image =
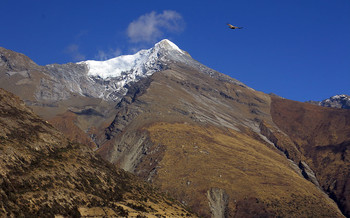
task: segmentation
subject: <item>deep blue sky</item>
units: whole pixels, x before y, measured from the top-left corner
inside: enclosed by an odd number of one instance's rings
[[[229,0],[225,1],[215,0],[173,0],[169,1],[161,0],[89,0],[21,0],[1,0],[0,46],[23,53],[41,65],[72,62],[90,59],[104,59],[123,54],[131,54],[142,48],[151,48],[155,42],[167,37],[184,50],[188,51],[193,58],[214,69],[237,79],[255,89],[267,93],[272,92],[286,98],[299,101],[314,100],[322,100],[336,94],[350,94],[350,0]],[[226,26],[226,22],[245,27],[240,30],[231,30]]]

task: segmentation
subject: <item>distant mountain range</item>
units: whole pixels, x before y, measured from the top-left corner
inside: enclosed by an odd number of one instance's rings
[[[59,130],[74,143],[82,143],[104,159],[95,165],[103,165],[106,161],[138,176],[179,201],[197,215],[203,217],[350,217],[350,110],[323,107],[289,100],[257,91],[226,75],[209,68],[195,60],[186,52],[168,40],[162,40],[152,48],[131,55],[118,57],[105,61],[87,61],[57,65],[38,66],[26,56],[0,47],[0,86],[20,97],[33,111]],[[79,158],[79,166],[83,165],[84,156]],[[82,202],[77,202],[78,207],[82,207]],[[85,176],[83,172],[75,177]],[[12,153],[6,153],[9,159]],[[4,137],[11,133],[5,132]]]
[[[330,107],[346,109],[350,109],[350,96],[348,95],[343,94],[341,95],[336,95],[322,101],[310,101],[306,102],[309,103],[317,105],[326,107]]]

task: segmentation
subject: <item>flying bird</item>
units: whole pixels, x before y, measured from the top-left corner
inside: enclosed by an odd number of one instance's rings
[[[228,23],[226,24],[228,25],[230,29],[242,29],[244,27],[237,27],[232,25]]]

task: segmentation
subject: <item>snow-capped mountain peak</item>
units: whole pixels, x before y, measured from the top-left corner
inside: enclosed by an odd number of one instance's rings
[[[56,101],[69,98],[71,93],[76,93],[83,96],[99,98],[109,101],[119,101],[127,92],[127,85],[133,82],[137,82],[142,78],[147,77],[156,72],[166,69],[169,63],[180,62],[190,64],[194,61],[190,56],[169,40],[165,39],[155,44],[152,48],[146,50],[142,50],[132,55],[123,55],[104,61],[89,60],[76,63],[62,64],[53,64],[45,66],[51,78],[50,80],[42,80],[42,84],[41,88],[37,93],[37,98],[42,99]],[[53,90],[49,92],[47,89]],[[49,95],[44,93],[50,93]]]
[[[180,54],[185,55],[185,53],[176,45],[168,39],[164,39],[156,44],[154,47],[146,50],[142,50],[132,55],[124,55],[113,58],[105,61],[101,61],[91,60],[79,62],[79,64],[86,64],[88,68],[88,75],[92,77],[99,77],[103,79],[115,78],[124,76],[128,75],[132,77],[138,77],[147,76],[155,72],[159,68],[156,66],[156,59],[170,52],[176,52]]]
[[[350,99],[350,96],[343,94],[339,95],[336,95],[331,97],[330,99]]]
[[[339,95],[336,95],[324,100],[323,101],[319,103],[319,105],[327,107],[332,107],[339,108],[350,109],[350,96],[348,95],[343,94]]]
[[[345,94],[339,94],[341,95],[336,95],[326,99],[322,101],[309,101],[307,102],[313,104],[326,107],[341,108],[346,109],[350,109],[350,96]]]
[[[76,63],[74,67],[66,65],[46,65],[47,68],[54,80],[64,80],[57,84],[57,90],[67,89],[73,93],[78,93],[81,95],[105,99],[106,100],[118,101],[127,91],[126,85],[132,82],[136,82],[143,78],[151,75],[166,68],[169,63],[178,62],[187,62],[191,59],[189,55],[181,50],[179,47],[169,40],[165,39],[155,44],[152,48],[146,50],[142,50],[132,55],[123,55],[104,61],[89,60]],[[64,98],[70,94],[66,93],[59,97],[58,95],[57,99]]]
[[[220,80],[231,82],[246,87],[243,83],[215,71],[205,66],[192,58],[188,53],[183,51],[176,45],[167,38],[155,44],[152,48],[146,50],[142,50],[132,55],[123,55],[104,61],[89,60],[76,63],[72,63],[60,65],[54,64],[45,66],[51,77],[51,81],[55,81],[50,86],[50,81],[42,80],[42,90],[38,90],[37,99],[50,99],[56,101],[69,98],[70,93],[76,93],[88,97],[101,98],[108,101],[118,101],[128,92],[128,84],[139,81],[140,79],[151,76],[154,73],[170,68],[172,64],[181,64],[193,68]],[[56,91],[47,96],[42,93],[50,93],[47,87]]]
[[[163,39],[163,40],[155,44],[154,48],[161,49],[170,50],[174,50],[179,52],[183,54],[185,54],[178,46],[169,40],[167,39]]]

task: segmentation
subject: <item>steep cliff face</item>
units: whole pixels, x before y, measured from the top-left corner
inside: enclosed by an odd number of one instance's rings
[[[49,124],[34,114],[14,95],[0,89],[0,198],[0,217],[20,217],[24,216],[51,217],[58,215],[71,217],[80,216],[153,216],[157,214],[167,216],[193,215],[185,210],[180,204],[166,197],[151,186],[142,182],[131,174],[117,168],[98,157],[88,146],[70,142]]]

